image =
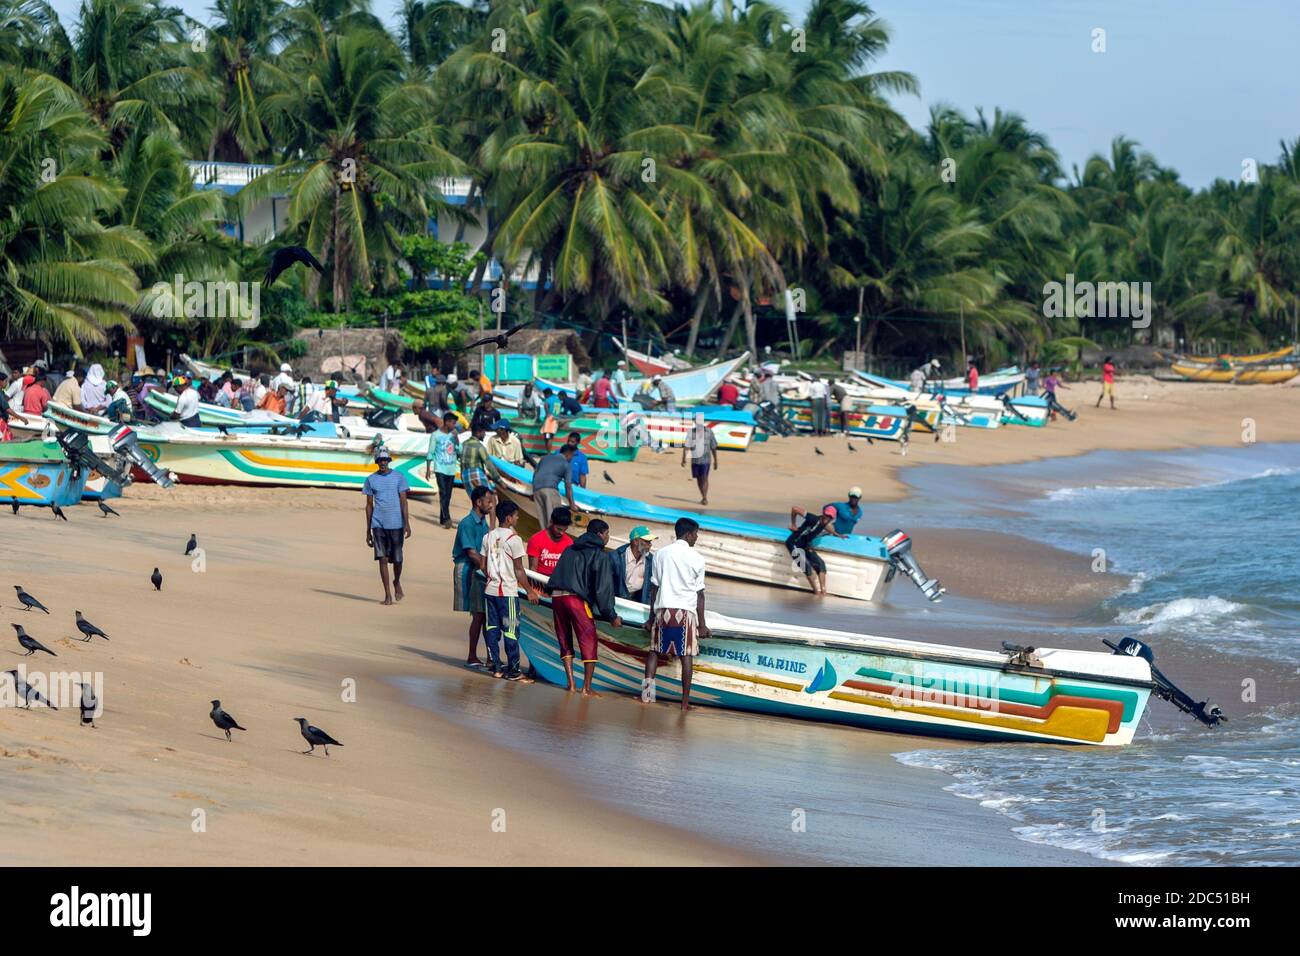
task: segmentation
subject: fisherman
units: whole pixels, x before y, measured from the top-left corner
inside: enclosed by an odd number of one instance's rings
[[[81,383],[85,378],[85,372],[81,368],[69,373],[57,386],[53,395],[52,401],[79,411],[83,409]]]
[[[13,437],[8,424],[9,419],[14,419],[26,425],[30,422],[25,416],[13,409],[7,393],[8,375],[4,370],[0,368],[0,441],[6,442],[11,441]]]
[[[571,478],[571,460],[577,448],[566,443],[558,451],[545,455],[538,461],[533,473],[533,493],[539,524],[548,521],[552,512],[562,505],[559,489],[560,483],[564,484],[568,507],[571,512],[576,511]]]
[[[733,375],[727,375],[719,387],[717,395],[717,400],[720,405],[727,406],[734,406],[738,403],[740,395],[740,389],[735,383]]]
[[[529,538],[526,548],[530,570],[545,576],[550,575],[563,552],[573,544],[573,539],[567,532],[572,523],[572,511],[566,507],[560,507],[553,510],[548,524]]]
[[[87,372],[82,386],[81,403],[84,410],[99,415],[108,404],[107,396],[104,388],[105,376],[103,365],[96,363],[91,365]]]
[[[1116,410],[1114,389],[1115,381],[1115,369],[1112,356],[1107,355],[1102,366],[1102,390],[1095,406],[1099,408],[1104,398],[1109,397],[1111,410]]]
[[[401,363],[390,363],[385,368],[379,379],[378,388],[383,391],[390,392],[395,392],[403,373]],[[282,372],[292,371],[286,365],[281,367]]]
[[[658,538],[646,526],[637,526],[630,531],[627,543],[612,551],[616,592],[617,597],[649,605],[654,559],[652,544]]]
[[[925,390],[926,383],[932,376],[937,377],[940,364],[938,359],[932,359],[910,372],[909,383],[912,390],[919,393]]]
[[[373,548],[375,560],[379,562],[380,577],[385,593],[384,605],[391,605],[405,597],[399,581],[402,572],[404,540],[410,537],[412,531],[408,510],[407,498],[409,487],[405,474],[391,470],[392,454],[382,445],[373,453],[378,470],[370,474],[363,484],[362,490],[366,497],[366,543]],[[389,563],[393,566],[392,583],[390,588]]]
[[[696,411],[694,423],[683,444],[682,450],[681,467],[686,467],[688,452],[691,459],[691,476],[696,482],[701,495],[701,505],[708,505],[710,461],[714,470],[718,468],[718,445],[716,436],[711,428],[706,424],[702,413]]]
[[[273,389],[268,387],[259,405],[259,409],[271,412],[280,415],[286,415],[288,411],[288,400],[289,386],[282,382]]]
[[[824,595],[826,590],[826,564],[814,546],[816,539],[827,533],[837,537],[847,537],[834,531],[834,512],[831,508],[819,513],[813,513],[797,506],[791,509],[790,527],[791,533],[785,541],[786,548],[791,554],[795,567],[804,573],[815,595]]]
[[[656,399],[655,407],[661,407],[669,413],[676,413],[676,401],[674,392],[661,375],[655,374],[651,381],[651,393]]]
[[[495,425],[495,432],[487,438],[486,447],[490,456],[521,467],[529,462],[527,454],[523,448],[518,434],[514,432],[509,422],[504,419],[498,419]]]
[[[173,379],[173,384],[178,390],[176,404],[171,416],[187,427],[200,427],[201,423],[199,408],[200,399],[198,393],[189,377],[183,374],[178,374]]]
[[[681,662],[682,711],[690,710],[689,698],[692,678],[692,660],[699,652],[698,638],[710,636],[705,620],[705,561],[695,549],[699,530],[698,521],[684,516],[675,522],[675,541],[659,551],[650,572],[649,612],[645,627],[651,636],[640,700],[652,704],[655,699],[655,679],[659,655],[677,655]]]
[[[582,406],[578,398],[566,391],[561,393],[557,396],[560,410],[565,417],[575,417],[582,414]]]
[[[603,375],[592,384],[592,404],[598,408],[608,408],[612,407],[611,397],[612,389],[612,381],[608,375]]]
[[[1029,396],[1037,396],[1039,391],[1041,374],[1040,365],[1036,360],[1031,363],[1029,368],[1026,372],[1026,387],[1025,394]]]
[[[472,494],[474,488],[481,485],[491,486],[491,482],[501,479],[499,471],[491,459],[483,440],[486,432],[480,423],[471,426],[471,437],[460,444],[460,457],[462,484],[468,494]]]
[[[440,527],[451,528],[450,507],[455,478],[460,470],[460,447],[455,428],[457,419],[454,412],[448,411],[442,415],[439,429],[431,434],[424,475],[426,483],[430,478],[431,469],[435,475],[439,493]]]
[[[975,394],[978,392],[979,374],[975,357],[973,356],[967,356],[967,363],[968,367],[967,374],[967,386],[971,394]]]
[[[590,471],[588,458],[581,449],[581,433],[574,431],[569,433],[565,444],[573,448],[574,452],[570,460],[570,477],[572,486],[586,488],[588,475]]]
[[[289,400],[288,398],[294,387],[294,381],[292,373],[292,366],[288,363],[282,363],[277,374],[271,380],[268,387],[272,392],[276,392],[281,385],[285,385],[286,406]]]
[[[308,414],[315,413],[321,421],[338,423],[340,419],[340,409],[346,406],[346,400],[337,396],[337,382],[333,380],[327,380],[320,391],[313,392],[308,402],[304,403],[303,410],[300,417],[305,419]]]
[[[1055,421],[1058,416],[1057,410],[1061,407],[1055,394],[1058,388],[1070,389],[1070,388],[1058,374],[1058,369],[1052,367],[1043,381],[1043,391],[1049,407],[1049,421]]]
[[[612,560],[605,550],[609,537],[609,525],[601,519],[592,519],[584,534],[563,552],[551,573],[546,588],[551,595],[555,631],[570,693],[577,691],[573,673],[574,644],[582,657],[584,669],[583,696],[601,696],[593,690],[594,673],[598,658],[598,639],[595,618],[600,618],[619,628],[623,624],[615,609],[615,589]]]
[[[781,410],[782,398],[781,390],[774,373],[766,370],[759,370],[758,398],[760,402],[769,403],[775,413],[779,415]]]
[[[49,381],[37,375],[26,387],[23,398],[22,409],[24,414],[35,415],[43,415],[47,406],[51,400],[51,394],[47,387]]]
[[[829,392],[825,382],[813,374],[808,390],[813,434],[819,436],[827,434],[829,430]]]
[[[513,501],[501,501],[494,507],[498,526],[486,534],[481,545],[485,563],[485,583],[484,588],[486,639],[490,670],[493,677],[514,681],[522,680],[518,637],[518,593],[521,586],[525,589],[529,602],[538,602],[538,592],[524,569],[525,544],[514,529],[519,519],[519,508]],[[504,641],[506,663],[503,669],[498,647]]]
[[[621,359],[617,361],[616,366],[610,377],[612,388],[616,396],[622,392],[627,380],[627,362]]]
[[[542,405],[539,397],[536,393],[532,382],[528,382],[524,386],[517,404],[517,416],[519,420],[534,422],[539,419]]]
[[[862,491],[859,486],[849,488],[846,502],[837,502],[825,504],[821,512],[832,517],[835,536],[847,537],[854,533],[855,525],[860,521],[863,512],[860,506]],[[794,519],[794,510],[792,510],[792,524]]]
[[[453,563],[453,611],[470,613],[469,640],[468,667],[475,668],[484,666],[478,659],[478,645],[485,618],[484,579],[477,573],[486,567],[483,555],[483,541],[490,529],[489,518],[496,504],[496,496],[487,485],[479,485],[470,492],[471,510],[458,524],[452,551]]]
[[[116,380],[109,380],[104,384],[109,403],[102,416],[118,423],[124,422],[131,417],[132,407],[130,396],[126,390]]]
[[[471,419],[471,432],[480,428],[485,432],[495,428],[497,422],[501,417],[500,411],[495,407],[492,394],[490,392],[483,395],[478,406],[475,410]]]

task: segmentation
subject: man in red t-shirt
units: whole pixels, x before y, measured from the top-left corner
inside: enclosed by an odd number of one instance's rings
[[[718,393],[718,401],[720,405],[732,406],[738,401],[740,393],[739,388],[728,377],[719,388]]]
[[[594,407],[605,408],[611,407],[610,398],[610,394],[612,386],[610,379],[607,375],[602,375],[592,386],[593,403]]]
[[[979,375],[974,358],[972,357],[968,359],[968,369],[967,378],[969,391],[973,394],[978,391],[978,387]]]
[[[563,553],[574,541],[566,531],[572,522],[572,514],[569,508],[563,506],[553,509],[549,526],[530,537],[526,549],[530,570],[549,577]]]
[[[1102,391],[1095,406],[1099,408],[1104,398],[1109,397],[1111,409],[1115,409],[1114,385],[1115,367],[1112,360],[1112,356],[1107,356],[1102,367]]]
[[[50,393],[45,386],[45,380],[37,378],[25,388],[23,404],[23,412],[29,414],[42,415],[51,399]]]

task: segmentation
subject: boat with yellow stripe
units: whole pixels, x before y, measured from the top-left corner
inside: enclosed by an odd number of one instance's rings
[[[1172,371],[1187,381],[1212,382],[1235,384],[1280,384],[1291,380],[1300,374],[1300,364],[1293,362],[1246,364],[1242,365],[1226,364],[1187,364],[1180,361],[1171,365]]]
[[[1111,653],[1005,645],[1002,651],[983,650],[742,619],[707,611],[708,637],[702,638],[693,666],[691,703],[882,730],[981,741],[1011,741],[1106,746],[1130,744],[1153,692],[1212,726],[1223,719],[1217,708],[1191,699],[1154,669],[1149,648],[1128,638]],[[621,598],[616,604],[623,626],[598,622],[600,648],[593,683],[597,691],[640,695],[649,640],[643,626],[648,608]],[[520,600],[520,646],[542,679],[564,687],[566,681],[547,598],[537,605]],[[681,664],[677,658],[659,663],[655,686],[657,700],[681,699]]]

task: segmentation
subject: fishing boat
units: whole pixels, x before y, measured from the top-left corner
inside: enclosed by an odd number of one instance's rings
[[[1187,364],[1180,361],[1172,363],[1171,370],[1185,381],[1213,382],[1246,385],[1253,384],[1282,384],[1300,375],[1300,362],[1275,362],[1266,360],[1255,363]]]
[[[603,415],[583,415],[572,418],[556,418],[558,427],[550,451],[557,450],[573,431],[580,435],[579,448],[591,460],[618,462],[629,462],[635,459],[641,445],[641,433],[638,428],[640,416],[634,413],[620,417],[614,410],[603,410]],[[549,453],[542,435],[542,421],[507,416],[506,419],[519,437],[523,449],[535,455],[543,455]]]
[[[806,577],[784,545],[791,532],[785,528],[663,507],[578,487],[572,490],[578,512],[573,523],[580,528],[595,516],[610,524],[612,538],[622,542],[633,527],[644,524],[665,540],[672,540],[677,519],[684,516],[694,518],[700,527],[696,550],[704,557],[708,574],[771,586],[807,590]],[[826,586],[828,594],[866,601],[881,601],[897,572],[902,571],[934,602],[944,593],[938,582],[926,578],[910,554],[910,540],[899,531],[884,538],[854,534],[844,538],[826,536],[817,540],[816,549],[827,566]],[[514,502],[529,516],[535,515],[530,470],[494,458],[502,476],[497,493]]]
[[[672,390],[677,406],[706,404],[726,378],[740,368],[748,358],[749,353],[745,352],[736,358],[669,374],[663,375],[662,379]],[[533,384],[535,392],[540,396],[548,388],[555,394],[567,394],[577,396],[577,389],[572,385],[536,377]],[[633,401],[643,386],[649,387],[650,379],[628,381],[613,390],[615,401]],[[498,385],[493,393],[516,401],[522,390],[521,386],[507,385]]]
[[[615,344],[626,357],[628,361],[644,375],[650,377],[657,375],[665,375],[678,371],[682,371],[690,368],[689,364],[671,355],[665,355],[657,358],[631,348],[627,346],[617,337],[611,337]]]
[[[1215,356],[1195,356],[1178,354],[1160,353],[1166,357],[1185,365],[1220,365],[1225,364],[1232,365],[1277,362],[1291,357],[1297,350],[1296,345],[1288,345],[1269,352],[1239,355],[1225,353]]]
[[[925,392],[932,393],[941,392],[949,396],[955,396],[976,394],[995,397],[1014,389],[1025,381],[1027,375],[1017,367],[1009,366],[980,377],[978,387],[974,393],[967,387],[967,380],[963,377],[926,382]],[[910,390],[910,385],[906,382],[855,370],[854,375],[865,381],[885,386]]]
[[[38,440],[0,442],[0,505],[48,507],[52,505],[66,507],[78,504],[82,499],[88,484],[98,474],[93,467],[79,466],[60,442]],[[120,496],[122,486],[119,482],[111,481],[100,485],[99,494],[103,499]]]
[[[842,409],[837,403],[829,406],[829,425],[832,430],[845,432],[850,435],[865,438],[896,441],[904,439],[908,422],[908,411],[901,406],[873,405],[863,408]],[[810,432],[813,428],[811,401],[795,399],[782,403],[782,416],[799,431]]]
[[[854,371],[855,381],[845,384],[850,396],[858,400],[871,400],[903,405],[912,404],[922,411],[939,410],[938,424],[978,428],[994,428],[1007,424],[1044,427],[1048,420],[1047,400],[1037,396],[1022,396],[1013,398],[1006,392],[996,395],[972,394],[967,391],[951,393],[940,390],[931,391],[911,389],[909,385],[858,371]]]
[[[745,451],[756,437],[757,426],[752,413],[731,406],[698,406],[676,413],[653,411],[636,413],[643,427],[644,442],[654,447],[682,447],[694,427],[696,415],[702,416],[703,423],[713,432],[720,450]]]
[[[230,427],[254,428],[290,427],[300,424],[296,419],[265,410],[245,411],[241,409],[200,402],[198,408],[199,419],[203,425],[217,428]],[[144,403],[165,417],[174,415],[179,396],[159,389],[149,391]]]
[[[1128,637],[1110,653],[1003,645],[1003,651],[981,650],[738,618],[706,611],[709,636],[702,638],[694,661],[690,697],[692,704],[848,725],[873,730],[972,740],[1118,746],[1130,744],[1153,692],[1211,726],[1223,719],[1217,707],[1195,701],[1158,672],[1149,648]],[[615,603],[622,627],[597,621],[600,650],[593,678],[594,690],[641,695],[649,639],[643,627],[648,610],[644,605],[620,599]],[[520,600],[520,641],[523,652],[544,681],[562,686],[567,683],[555,636],[549,598],[534,604]],[[660,660],[653,689],[657,699],[677,701],[682,693],[680,659]]]

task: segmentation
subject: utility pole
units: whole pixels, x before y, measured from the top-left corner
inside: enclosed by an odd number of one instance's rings
[[[854,318],[856,329],[856,334],[855,355],[859,364],[865,366],[865,362],[862,355],[861,344],[862,320],[862,316],[864,300],[864,288],[860,285],[858,299],[858,308]]]

